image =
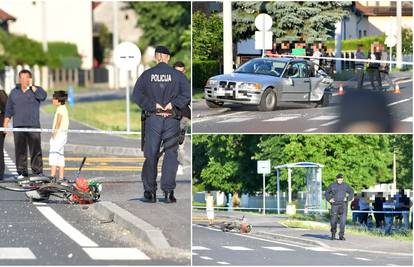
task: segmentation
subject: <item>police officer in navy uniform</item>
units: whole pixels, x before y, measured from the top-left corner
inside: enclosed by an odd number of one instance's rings
[[[339,240],[345,240],[344,234],[345,232],[345,226],[347,217],[348,201],[351,201],[354,195],[354,190],[347,184],[343,182],[344,178],[342,174],[338,174],[336,177],[336,182],[330,184],[325,193],[325,197],[331,204],[331,221],[330,219],[331,227],[331,240],[334,240],[335,238],[337,228],[338,216],[340,217],[340,223]]]
[[[145,114],[144,130],[142,138],[144,142],[143,147],[144,155],[145,159],[142,172],[142,177],[144,189],[144,201],[149,202],[156,202],[157,179],[157,168],[161,146],[163,146],[164,157],[162,165],[161,188],[163,190],[166,203],[177,202],[174,194],[176,174],[178,166],[177,154],[178,146],[178,140],[180,132],[180,120],[179,111],[187,106],[191,99],[191,95],[190,84],[185,75],[168,65],[170,58],[170,52],[165,46],[158,46],[155,50],[155,56],[156,66],[145,71],[138,79],[134,87],[133,98]]]

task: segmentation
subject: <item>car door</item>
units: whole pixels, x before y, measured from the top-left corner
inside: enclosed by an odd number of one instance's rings
[[[309,101],[311,89],[310,71],[311,71],[308,65],[305,61],[298,61],[294,62],[291,62],[286,69],[282,78],[282,85],[283,91],[281,99],[283,101],[299,101],[297,102]]]

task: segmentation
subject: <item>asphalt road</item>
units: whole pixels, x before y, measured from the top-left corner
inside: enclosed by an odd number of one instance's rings
[[[73,266],[100,265],[180,265],[184,263],[173,259],[165,259],[124,229],[113,223],[102,223],[95,218],[87,205],[70,205],[56,198],[52,199],[47,204],[31,203],[26,199],[24,193],[11,192],[2,190],[0,196],[0,265],[69,265]],[[134,181],[126,185],[132,188],[139,187],[138,183],[142,158],[137,158],[106,155],[93,155],[87,154],[88,158],[81,175],[87,178],[98,178],[108,183],[105,179],[112,179],[109,187],[113,187],[118,183],[113,178],[133,177]],[[74,177],[82,158],[86,154],[78,154],[66,152],[67,171],[66,176],[70,178]],[[6,152],[6,177],[12,176],[15,172],[13,145],[8,138],[5,148]],[[44,155],[44,172],[47,176],[50,172],[47,162],[47,151],[43,151]],[[104,195],[106,200],[111,200],[111,194],[123,195],[118,191],[112,191],[112,193]],[[188,216],[188,229],[190,225]]]
[[[412,257],[377,254],[364,252],[344,252],[303,244],[270,240],[254,236],[249,234],[245,235],[234,233],[224,233],[220,230],[199,225],[193,225],[193,244],[192,251],[193,265],[241,265],[246,266],[263,265],[271,265],[275,266],[284,265],[308,266],[313,265],[356,265],[360,266],[364,265],[371,266],[379,265],[383,266],[404,265],[412,265]],[[332,241],[335,242],[343,242],[341,241]]]
[[[336,129],[340,123],[339,107],[343,97],[334,93],[330,106],[322,108],[315,108],[315,104],[304,104],[282,103],[276,111],[266,112],[257,111],[256,107],[252,106],[243,106],[231,104],[227,104],[217,112],[213,113],[215,109],[209,109],[205,104],[204,100],[193,103],[193,118],[192,125],[193,133],[302,133],[322,133],[337,132]],[[412,80],[400,83],[401,94],[395,94],[388,92],[384,94],[386,101],[395,124],[393,131],[403,133],[412,133],[412,125],[413,115],[412,108],[413,102],[412,93],[413,85]],[[368,132],[367,128],[362,128],[357,132]],[[361,114],[355,114],[356,119]],[[352,107],[349,107],[349,111],[352,112]]]

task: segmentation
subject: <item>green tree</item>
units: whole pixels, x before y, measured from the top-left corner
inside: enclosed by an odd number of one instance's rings
[[[303,135],[291,134],[285,135],[196,135],[193,140],[193,174],[194,184],[202,184],[207,189],[216,189],[228,192],[237,191],[253,193],[260,190],[262,185],[261,176],[256,174],[256,161],[270,159],[273,166],[297,162],[313,162],[323,164],[323,190],[335,180],[336,174],[343,173],[347,182],[358,191],[380,183],[391,183],[393,179],[392,174],[393,154],[394,148],[397,156],[397,176],[398,188],[412,188],[412,135]],[[305,190],[306,186],[305,169],[295,169],[292,175],[292,188],[294,192]],[[276,193],[276,175],[273,173],[268,175],[266,192]],[[280,177],[282,190],[287,190],[287,171],[283,170]]]
[[[296,1],[288,2],[272,1],[270,2],[233,2],[233,33],[236,40],[242,40],[251,38],[256,30],[254,23],[255,17],[260,13],[268,13],[273,19],[273,26],[271,30],[274,34],[274,38],[279,38],[283,40],[297,40],[302,38],[308,42],[321,41],[325,41],[333,36],[335,24],[348,14],[348,10],[353,4],[348,1],[335,2],[337,1]]]
[[[149,46],[165,45],[169,48],[172,54],[173,60],[182,60],[188,67],[190,64],[190,59],[191,49],[190,45],[191,41],[190,27],[191,23],[191,6],[190,2],[131,2],[130,6],[138,15],[137,27],[141,28],[145,33],[140,37],[138,46],[145,49]]]
[[[197,135],[193,137],[193,175],[194,183],[199,184],[203,184],[206,189],[215,189],[227,192],[252,192],[261,186],[256,181],[261,179],[256,173],[256,162],[251,160],[257,148],[257,143],[259,140],[259,136],[251,135]]]
[[[223,23],[222,19],[219,15],[215,14],[208,17],[204,13],[200,12],[195,12],[192,19],[193,35],[193,60],[206,60],[210,59],[219,60],[222,58],[223,44]]]

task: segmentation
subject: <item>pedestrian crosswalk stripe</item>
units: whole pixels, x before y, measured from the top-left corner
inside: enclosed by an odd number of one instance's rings
[[[317,130],[317,128],[311,128],[304,130],[304,132],[312,132]]]
[[[401,120],[403,122],[413,122],[413,117],[408,117],[408,118]]]
[[[136,248],[104,248],[100,247],[102,248],[83,248],[84,251],[94,260],[149,260],[150,258],[144,253]]]
[[[252,249],[240,246],[222,246],[222,247],[230,250],[241,251],[250,251],[254,249]]]
[[[337,119],[338,117],[339,116],[327,115],[323,115],[321,116],[315,117],[308,119],[311,120],[321,120],[323,121]]]
[[[36,257],[29,248],[17,247],[0,247],[0,260],[31,260],[36,259]]]
[[[372,260],[365,258],[359,257],[355,257],[355,259],[365,261],[372,261]]]
[[[320,247],[309,247],[305,249],[313,251],[327,252],[332,251],[331,249]]]
[[[339,253],[331,253],[334,255],[343,256],[347,256],[347,254]]]
[[[246,117],[248,118],[232,118],[227,120],[216,122],[219,123],[234,123],[241,122],[253,119],[250,117]]]
[[[200,256],[201,259],[208,260],[213,260],[213,258],[205,256]]]
[[[263,120],[265,122],[273,122],[282,121],[286,121],[294,119],[299,118],[299,116],[278,116],[280,117],[276,117],[271,119]]]
[[[321,126],[326,127],[324,126],[329,126],[335,124],[339,122],[339,120],[333,120],[333,121],[321,124]]]
[[[231,263],[225,262],[220,261],[216,263],[219,264],[224,265],[228,265]]]
[[[211,249],[201,246],[192,246],[192,249],[193,251],[198,250],[209,250]]]
[[[283,247],[279,247],[275,246],[277,247],[263,247],[263,248],[276,251],[293,251],[295,250]]]

